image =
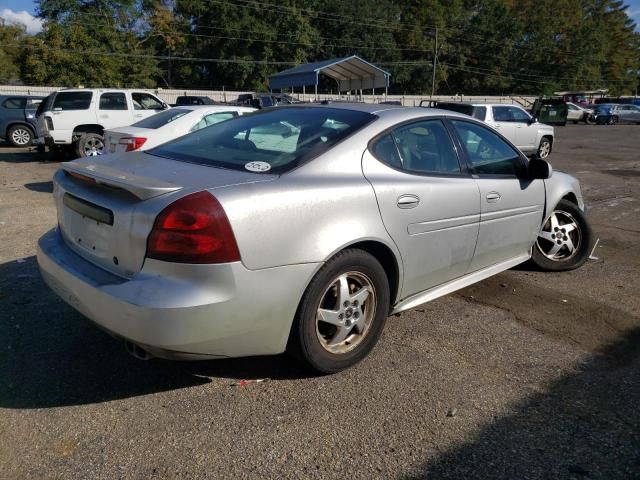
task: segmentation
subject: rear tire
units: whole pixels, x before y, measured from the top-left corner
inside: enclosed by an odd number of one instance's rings
[[[84,133],[75,143],[76,154],[80,157],[98,156],[106,153],[103,136],[95,133]]]
[[[320,373],[334,373],[352,366],[366,357],[374,347],[382,333],[389,310],[390,300],[389,282],[384,269],[375,257],[364,251],[357,249],[348,249],[338,254],[326,263],[314,277],[307,288],[298,308],[290,336],[287,350],[310,368]]]
[[[614,125],[618,124],[618,117],[614,115],[615,116],[611,116],[608,123],[610,125]]]
[[[7,139],[13,147],[26,147],[32,144],[34,136],[33,131],[29,128],[23,125],[14,125],[8,129],[7,134]]]
[[[567,200],[561,200],[542,226],[537,240],[533,247],[532,260],[542,270],[555,272],[575,269],[583,265],[588,258],[592,247],[593,235],[591,228],[584,214],[577,205]]]

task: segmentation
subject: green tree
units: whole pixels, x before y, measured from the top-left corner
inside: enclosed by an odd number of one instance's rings
[[[4,20],[0,18],[0,83],[4,84],[18,82],[20,77],[19,60],[21,52],[21,45],[26,35],[23,27],[5,24]]]

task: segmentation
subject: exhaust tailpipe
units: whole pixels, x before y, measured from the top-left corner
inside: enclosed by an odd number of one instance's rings
[[[139,360],[150,360],[153,356],[148,352],[144,349],[138,345],[131,342],[125,339],[125,346],[128,353],[134,357]]]

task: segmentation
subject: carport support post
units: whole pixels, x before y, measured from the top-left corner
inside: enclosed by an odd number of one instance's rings
[[[305,100],[305,96],[306,90],[305,85],[303,85],[302,99],[303,103]]]
[[[315,101],[319,100],[318,99],[318,85],[316,81],[315,88]]]

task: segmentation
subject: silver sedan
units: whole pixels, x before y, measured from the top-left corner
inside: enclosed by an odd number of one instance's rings
[[[58,226],[39,240],[38,260],[44,279],[66,302],[125,343],[134,356],[197,359],[273,354],[289,351],[316,371],[336,372],[364,359],[379,339],[387,316],[440,297],[531,259],[541,269],[556,271],[578,267],[588,258],[592,235],[585,217],[580,186],[575,178],[553,170],[545,160],[528,159],[506,139],[486,125],[464,115],[432,109],[410,109],[388,105],[336,104],[276,108],[216,124],[146,152],[110,155],[64,163],[53,179]]]

